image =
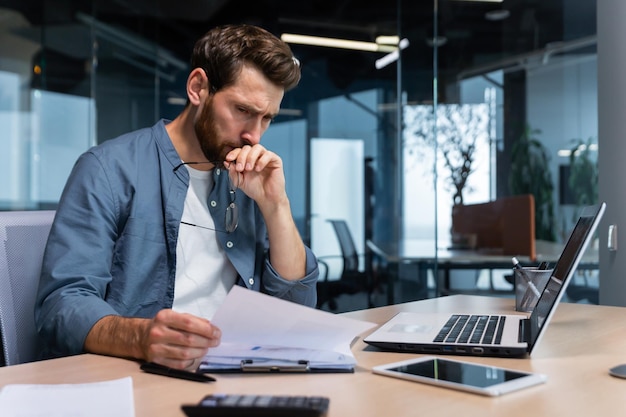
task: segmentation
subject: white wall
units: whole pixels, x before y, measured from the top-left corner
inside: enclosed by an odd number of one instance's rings
[[[318,257],[334,257],[326,260],[330,267],[329,278],[338,278],[343,263],[340,257],[341,251],[336,235],[331,224],[326,220],[333,219],[345,220],[351,232],[358,254],[364,254],[364,187],[363,140],[345,139],[312,138],[311,146],[311,248]]]
[[[607,202],[607,208],[604,218],[599,227],[600,253],[600,304],[626,306],[626,240],[626,192],[624,192],[624,168],[626,156],[626,50],[623,44],[626,37],[626,26],[623,20],[626,15],[626,3],[622,0],[602,0],[597,3],[598,35],[598,104],[599,146],[599,199]],[[608,227],[611,223],[618,226],[618,250],[610,253],[606,247],[608,235]]]

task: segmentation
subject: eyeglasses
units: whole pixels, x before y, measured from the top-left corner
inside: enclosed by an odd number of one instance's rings
[[[239,216],[238,213],[238,208],[235,201],[236,199],[236,191],[239,186],[239,172],[236,171],[237,179],[237,184],[233,187],[232,180],[231,182],[230,172],[228,172],[230,202],[226,209],[225,216],[225,227],[227,233],[232,233],[237,229]]]
[[[229,193],[230,201],[226,209],[224,222],[225,226],[225,230],[220,230],[183,221],[179,223],[186,225],[224,233],[232,233],[237,229],[239,216],[238,213],[238,207],[236,204],[236,192],[239,186],[239,172],[236,172],[237,176],[237,183],[234,185],[232,181],[228,170]],[[185,164],[191,164],[190,162]]]

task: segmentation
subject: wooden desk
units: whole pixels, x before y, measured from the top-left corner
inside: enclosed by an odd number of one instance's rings
[[[359,339],[352,348],[360,366],[354,374],[262,375],[217,375],[218,382],[205,384],[142,373],[134,361],[91,355],[86,355],[0,368],[0,386],[15,383],[80,383],[101,381],[129,376],[133,378],[136,416],[184,416],[179,407],[183,403],[195,403],[205,394],[216,392],[239,393],[323,395],[331,398],[329,417],[434,416],[496,416],[500,417],[621,415],[623,411],[623,397],[626,381],[609,376],[608,368],[626,361],[626,308],[573,304],[562,304],[534,356],[528,359],[464,358],[469,361],[543,373],[548,376],[548,383],[496,398],[491,398],[375,375],[371,371],[373,366],[410,358],[416,355],[379,351],[366,345]],[[470,309],[485,312],[513,311],[513,300],[500,298],[458,295],[347,313],[346,316],[382,323],[400,311],[431,312]],[[589,335],[585,342],[576,339],[585,332]]]
[[[449,284],[449,271],[454,270],[469,269],[473,270],[488,269],[512,269],[512,256],[502,254],[497,251],[481,250],[465,250],[449,249],[449,242],[439,242],[436,246],[434,240],[422,239],[405,239],[398,242],[375,242],[369,239],[366,243],[369,250],[386,261],[393,268],[398,268],[401,263],[411,263],[417,265],[420,282],[427,282],[427,271],[444,271],[444,282],[442,286],[437,275],[435,281],[435,291],[437,295],[443,295]],[[534,266],[543,261],[548,261],[553,267],[558,260],[565,244],[552,242],[536,240],[536,259],[531,259],[527,256],[517,256],[520,263],[525,266]],[[590,245],[577,269],[598,269],[598,251]],[[397,270],[388,280],[388,305],[394,304],[394,282],[398,274]]]

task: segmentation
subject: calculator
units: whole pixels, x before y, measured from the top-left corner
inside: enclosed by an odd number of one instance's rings
[[[229,394],[212,394],[205,397],[196,405],[182,405],[182,409],[188,417],[208,417],[212,416],[247,417],[322,417],[326,415],[329,407],[329,398],[318,396],[245,395]]]

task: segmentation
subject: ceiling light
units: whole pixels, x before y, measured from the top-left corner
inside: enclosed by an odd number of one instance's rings
[[[563,157],[569,157],[573,151],[576,156],[585,151],[588,149],[589,151],[596,152],[598,151],[598,144],[593,143],[589,145],[589,147],[588,148],[586,144],[580,144],[577,148],[573,149],[561,149],[557,151],[558,156]]]
[[[399,49],[388,54],[377,60],[376,59],[375,65],[376,69],[381,69],[394,62],[399,58]],[[398,46],[400,50],[402,50],[409,46],[409,41],[405,38],[399,42]]]
[[[185,98],[181,97],[173,97],[173,96],[167,98],[167,103],[171,105],[181,106],[185,106],[187,101]]]
[[[510,16],[510,14],[509,10],[505,9],[500,9],[502,10],[493,10],[485,13],[485,19],[491,21],[498,21],[506,19]]]
[[[282,40],[287,43],[329,47],[374,52],[392,52],[398,49],[397,46],[385,45],[381,45],[376,43],[341,39],[292,34],[285,33],[280,36]]]
[[[393,36],[377,36],[375,40],[377,44],[386,45],[396,45],[400,42],[400,38],[396,35],[391,35]]]

